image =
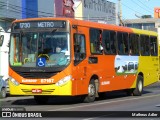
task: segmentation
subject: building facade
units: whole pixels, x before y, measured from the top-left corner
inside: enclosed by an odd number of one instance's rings
[[[123,22],[125,26],[135,28],[146,30],[157,31],[157,28],[160,28],[160,7],[155,7],[154,10],[154,18],[152,18],[152,15],[144,15],[140,18],[138,19],[132,19],[124,20]],[[147,16],[147,18],[145,17]]]
[[[123,22],[125,26],[135,28],[146,30],[157,31],[157,28],[160,27],[160,19],[158,18],[147,18],[143,19],[132,19],[124,20]]]
[[[0,0],[0,19],[3,21],[0,21],[0,26],[8,28],[2,19],[3,18],[7,19],[10,18],[12,18],[9,20],[16,19],[32,18],[39,17],[70,17],[83,20],[88,20],[92,21],[97,22],[112,24],[116,24],[117,22],[116,13],[117,9],[116,8],[116,4],[112,2],[110,2],[106,0]],[[9,21],[6,23],[10,22],[11,23],[13,21]]]
[[[115,3],[107,1],[108,0],[74,0],[75,5],[74,6],[75,14],[75,18],[77,19],[88,20],[96,22],[106,23],[111,24],[117,24],[117,17],[116,12],[117,14],[117,8]]]

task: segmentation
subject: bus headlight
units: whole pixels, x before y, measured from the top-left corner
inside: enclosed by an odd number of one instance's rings
[[[71,80],[72,76],[70,75],[68,76],[67,76],[58,81],[55,85],[60,86],[62,86],[66,84],[67,82]]]
[[[10,81],[15,85],[18,86],[19,85],[19,81],[18,83],[14,78],[10,77]]]

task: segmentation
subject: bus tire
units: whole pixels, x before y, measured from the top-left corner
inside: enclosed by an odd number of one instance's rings
[[[48,102],[49,96],[40,96],[36,95],[38,96],[34,96],[34,101],[35,99],[36,103],[42,105],[42,104],[46,104]]]
[[[4,88],[2,88],[0,94],[0,98],[6,98],[7,94],[6,89]]]
[[[87,103],[94,102],[96,97],[96,89],[95,82],[92,80],[91,80],[88,87],[88,95],[84,96],[84,98],[83,102]]]
[[[142,95],[143,87],[143,77],[140,75],[138,75],[137,80],[136,87],[133,91],[133,95],[136,96],[141,96]]]

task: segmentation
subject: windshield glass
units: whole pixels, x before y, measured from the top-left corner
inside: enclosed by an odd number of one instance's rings
[[[42,32],[38,33],[32,32],[25,32],[27,33],[23,33],[19,34],[15,33],[11,35],[10,52],[10,62],[11,66],[33,67],[48,67],[61,66],[67,66],[70,60],[70,49],[69,34],[66,32]]]

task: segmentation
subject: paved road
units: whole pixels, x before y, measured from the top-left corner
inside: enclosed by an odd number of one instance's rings
[[[127,96],[126,93],[118,91],[116,92],[111,92],[106,94],[106,99],[97,99],[95,102],[91,103],[81,103],[77,98],[65,97],[51,97],[47,105],[37,105],[32,96],[19,96],[21,97],[13,96],[9,97],[0,100],[1,106],[6,107],[23,107],[28,111],[150,111],[160,111],[160,82],[145,88],[142,96]],[[92,119],[97,119],[95,118],[87,118],[87,120]],[[152,118],[147,118],[149,119],[151,120],[151,119]],[[156,118],[152,119],[153,120],[156,120],[154,119]]]

